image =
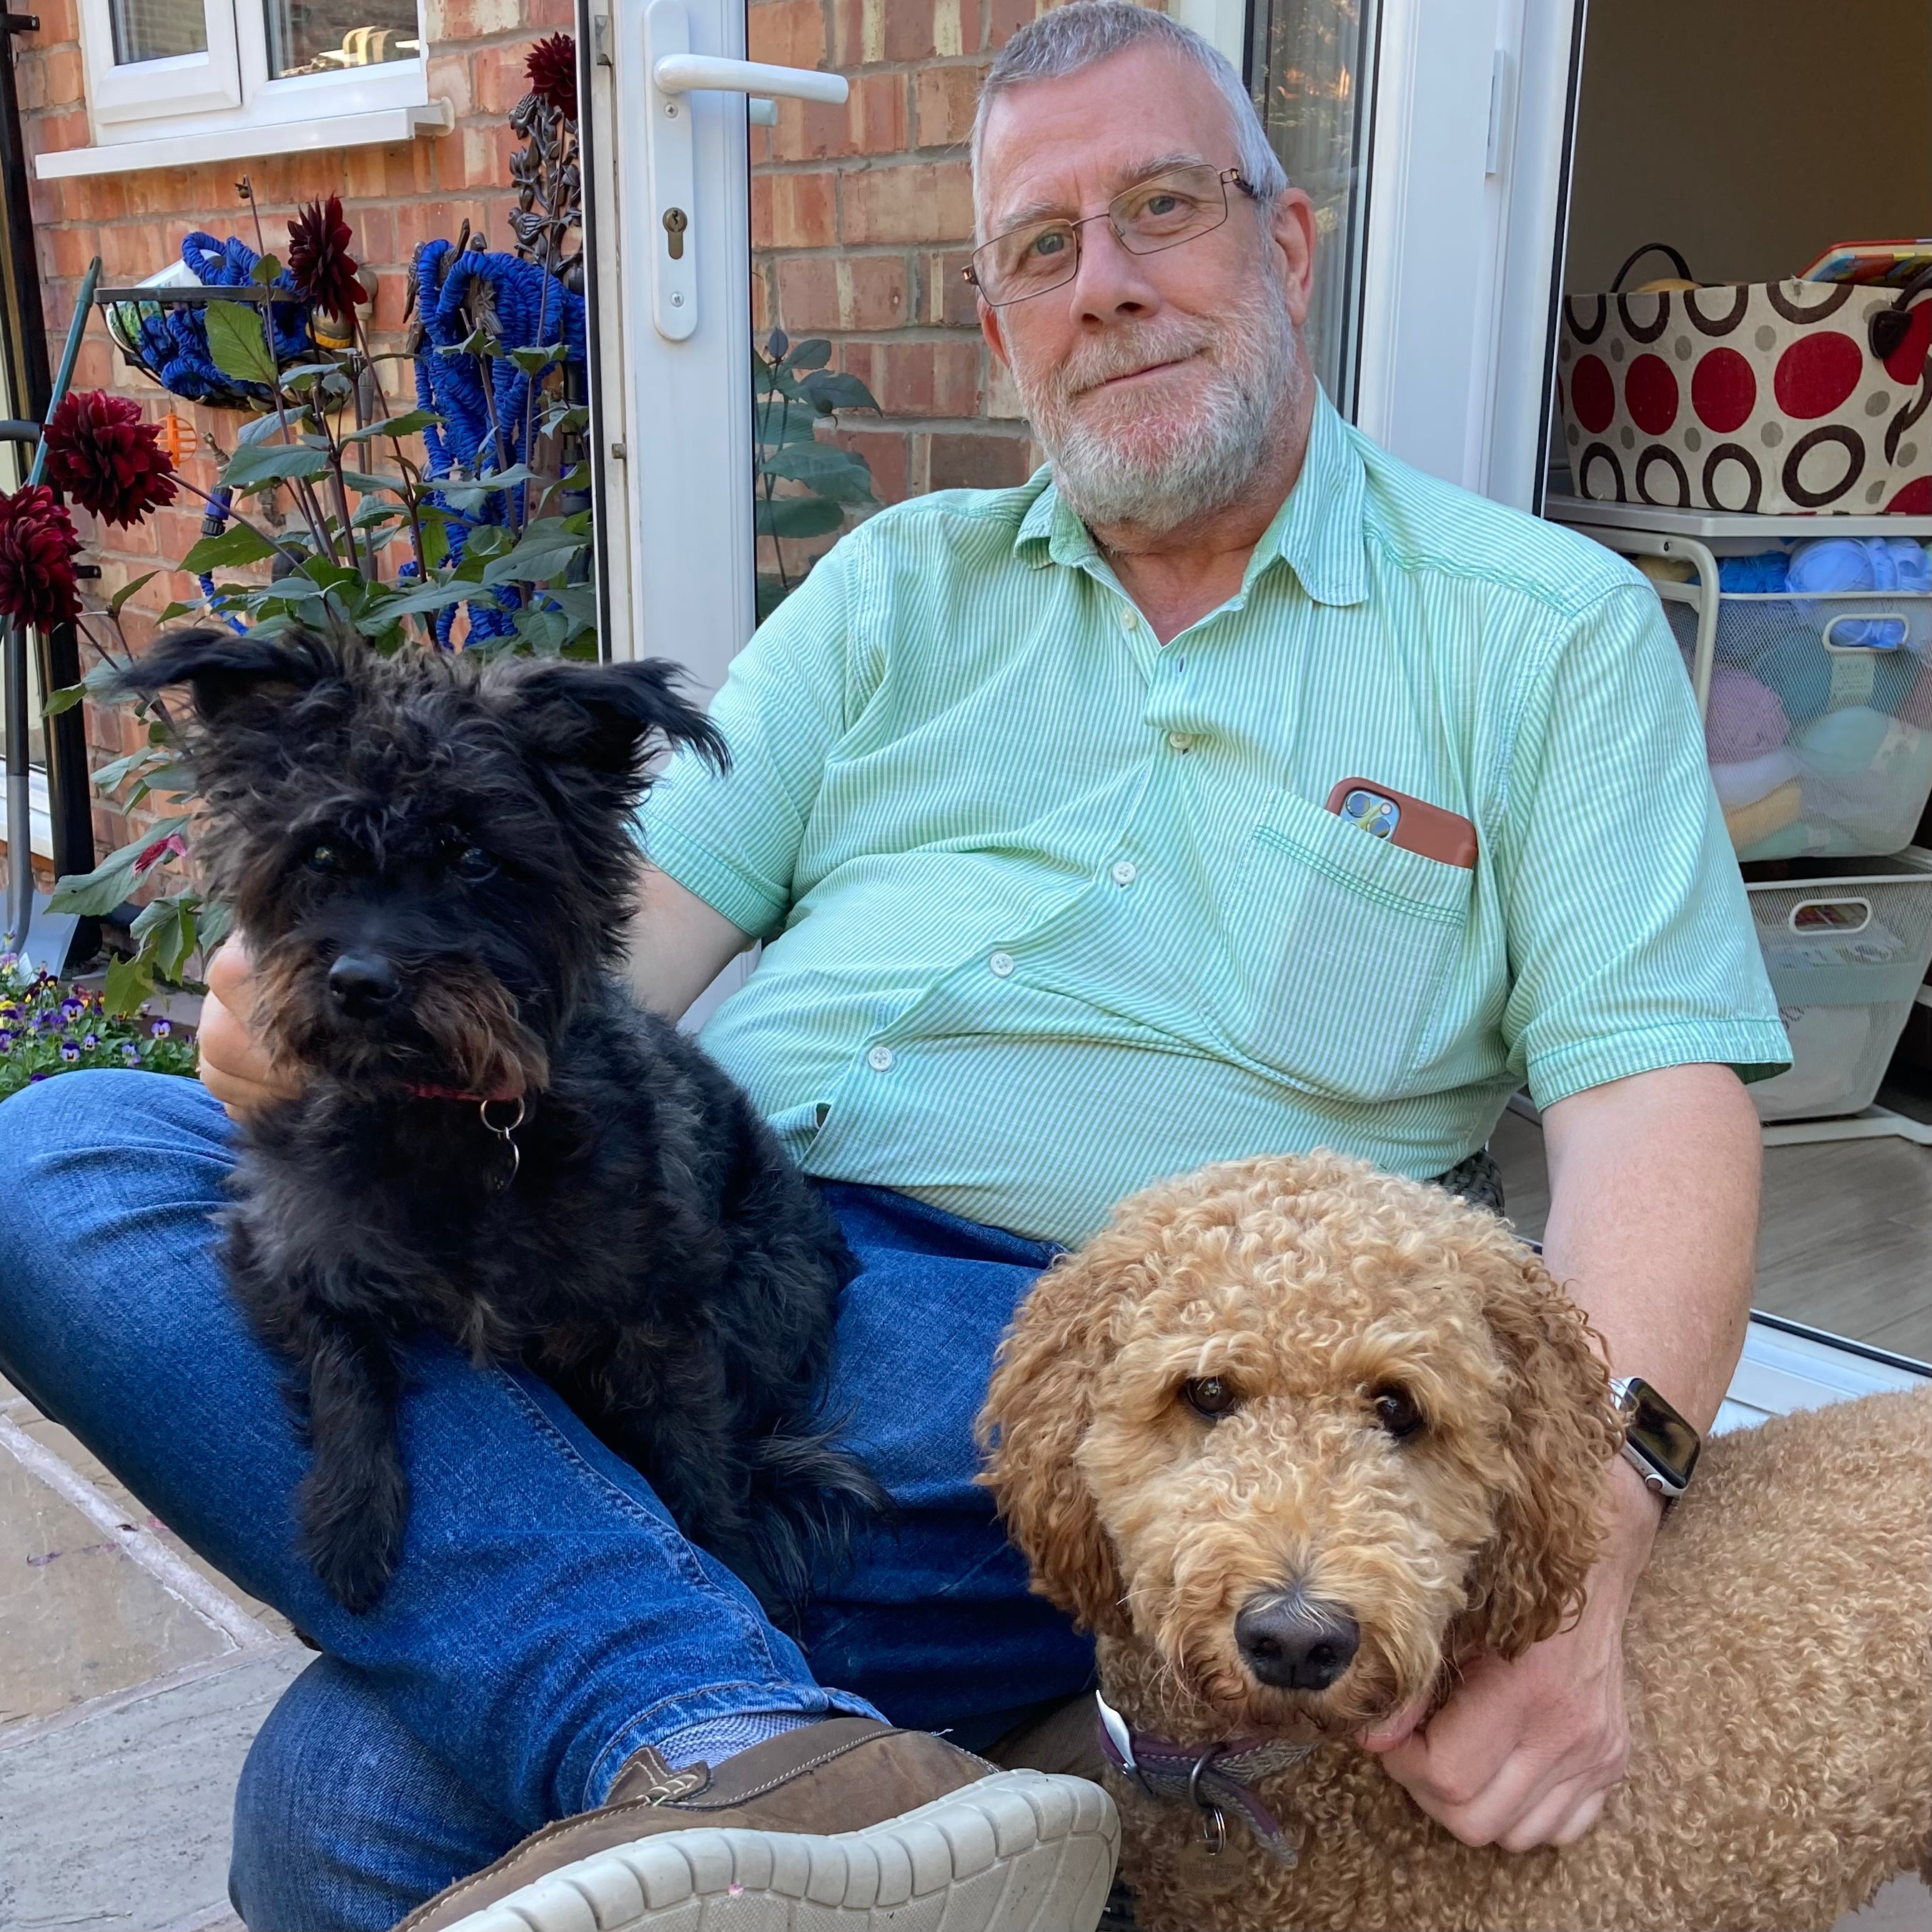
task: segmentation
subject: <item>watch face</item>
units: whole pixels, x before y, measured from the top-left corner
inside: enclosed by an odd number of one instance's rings
[[[1694,1468],[1702,1442],[1696,1431],[1644,1381],[1633,1377],[1628,1384],[1627,1400],[1630,1416],[1627,1437],[1632,1445],[1682,1484],[1687,1483]]]

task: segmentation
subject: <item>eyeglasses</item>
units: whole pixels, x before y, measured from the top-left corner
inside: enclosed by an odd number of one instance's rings
[[[1004,306],[1049,292],[1072,280],[1078,270],[1082,229],[1094,221],[1106,219],[1122,247],[1136,255],[1148,255],[1184,244],[1222,226],[1228,220],[1229,184],[1252,200],[1259,196],[1237,167],[1219,170],[1202,164],[1167,169],[1125,190],[1112,201],[1104,214],[1073,220],[1061,218],[1036,221],[1015,228],[975,249],[962,276],[991,307]]]

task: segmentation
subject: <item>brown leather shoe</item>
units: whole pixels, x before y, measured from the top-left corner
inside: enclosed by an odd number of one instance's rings
[[[795,1728],[723,1761],[672,1772],[647,1748],[626,1760],[604,1807],[544,1827],[486,1870],[449,1888],[401,1922],[404,1932],[693,1932],[702,1918],[704,1932],[776,1932],[808,1922],[851,1932],[888,1925],[944,1932],[1093,1932],[1107,1897],[1118,1851],[1118,1820],[1108,1794],[1084,1779],[1000,1768],[930,1735],[844,1717]]]

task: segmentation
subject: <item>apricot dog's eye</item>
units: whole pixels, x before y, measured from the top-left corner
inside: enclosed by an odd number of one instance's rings
[[[479,883],[491,877],[496,869],[495,862],[487,851],[478,845],[470,844],[455,850],[452,860],[452,868],[461,878],[469,882]]]
[[[1423,1418],[1412,1398],[1400,1388],[1390,1387],[1376,1390],[1372,1399],[1378,1424],[1391,1436],[1400,1441],[1414,1434],[1422,1427]]]
[[[321,843],[316,845],[308,855],[307,863],[310,870],[322,873],[331,873],[341,869],[340,859],[335,848],[326,843]]]
[[[1181,1392],[1184,1399],[1199,1414],[1210,1419],[1216,1419],[1232,1412],[1239,1406],[1240,1397],[1235,1389],[1223,1377],[1213,1376],[1192,1379],[1184,1384]]]

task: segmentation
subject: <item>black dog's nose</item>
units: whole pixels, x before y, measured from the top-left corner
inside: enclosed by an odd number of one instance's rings
[[[1337,1608],[1310,1601],[1298,1592],[1252,1598],[1236,1616],[1235,1638],[1245,1662],[1262,1683],[1282,1689],[1320,1690],[1334,1683],[1347,1669],[1359,1646],[1360,1631],[1354,1618]]]
[[[327,977],[330,994],[338,1010],[351,1018],[374,1018],[399,998],[402,985],[392,965],[380,956],[353,952],[341,955],[332,964]]]

